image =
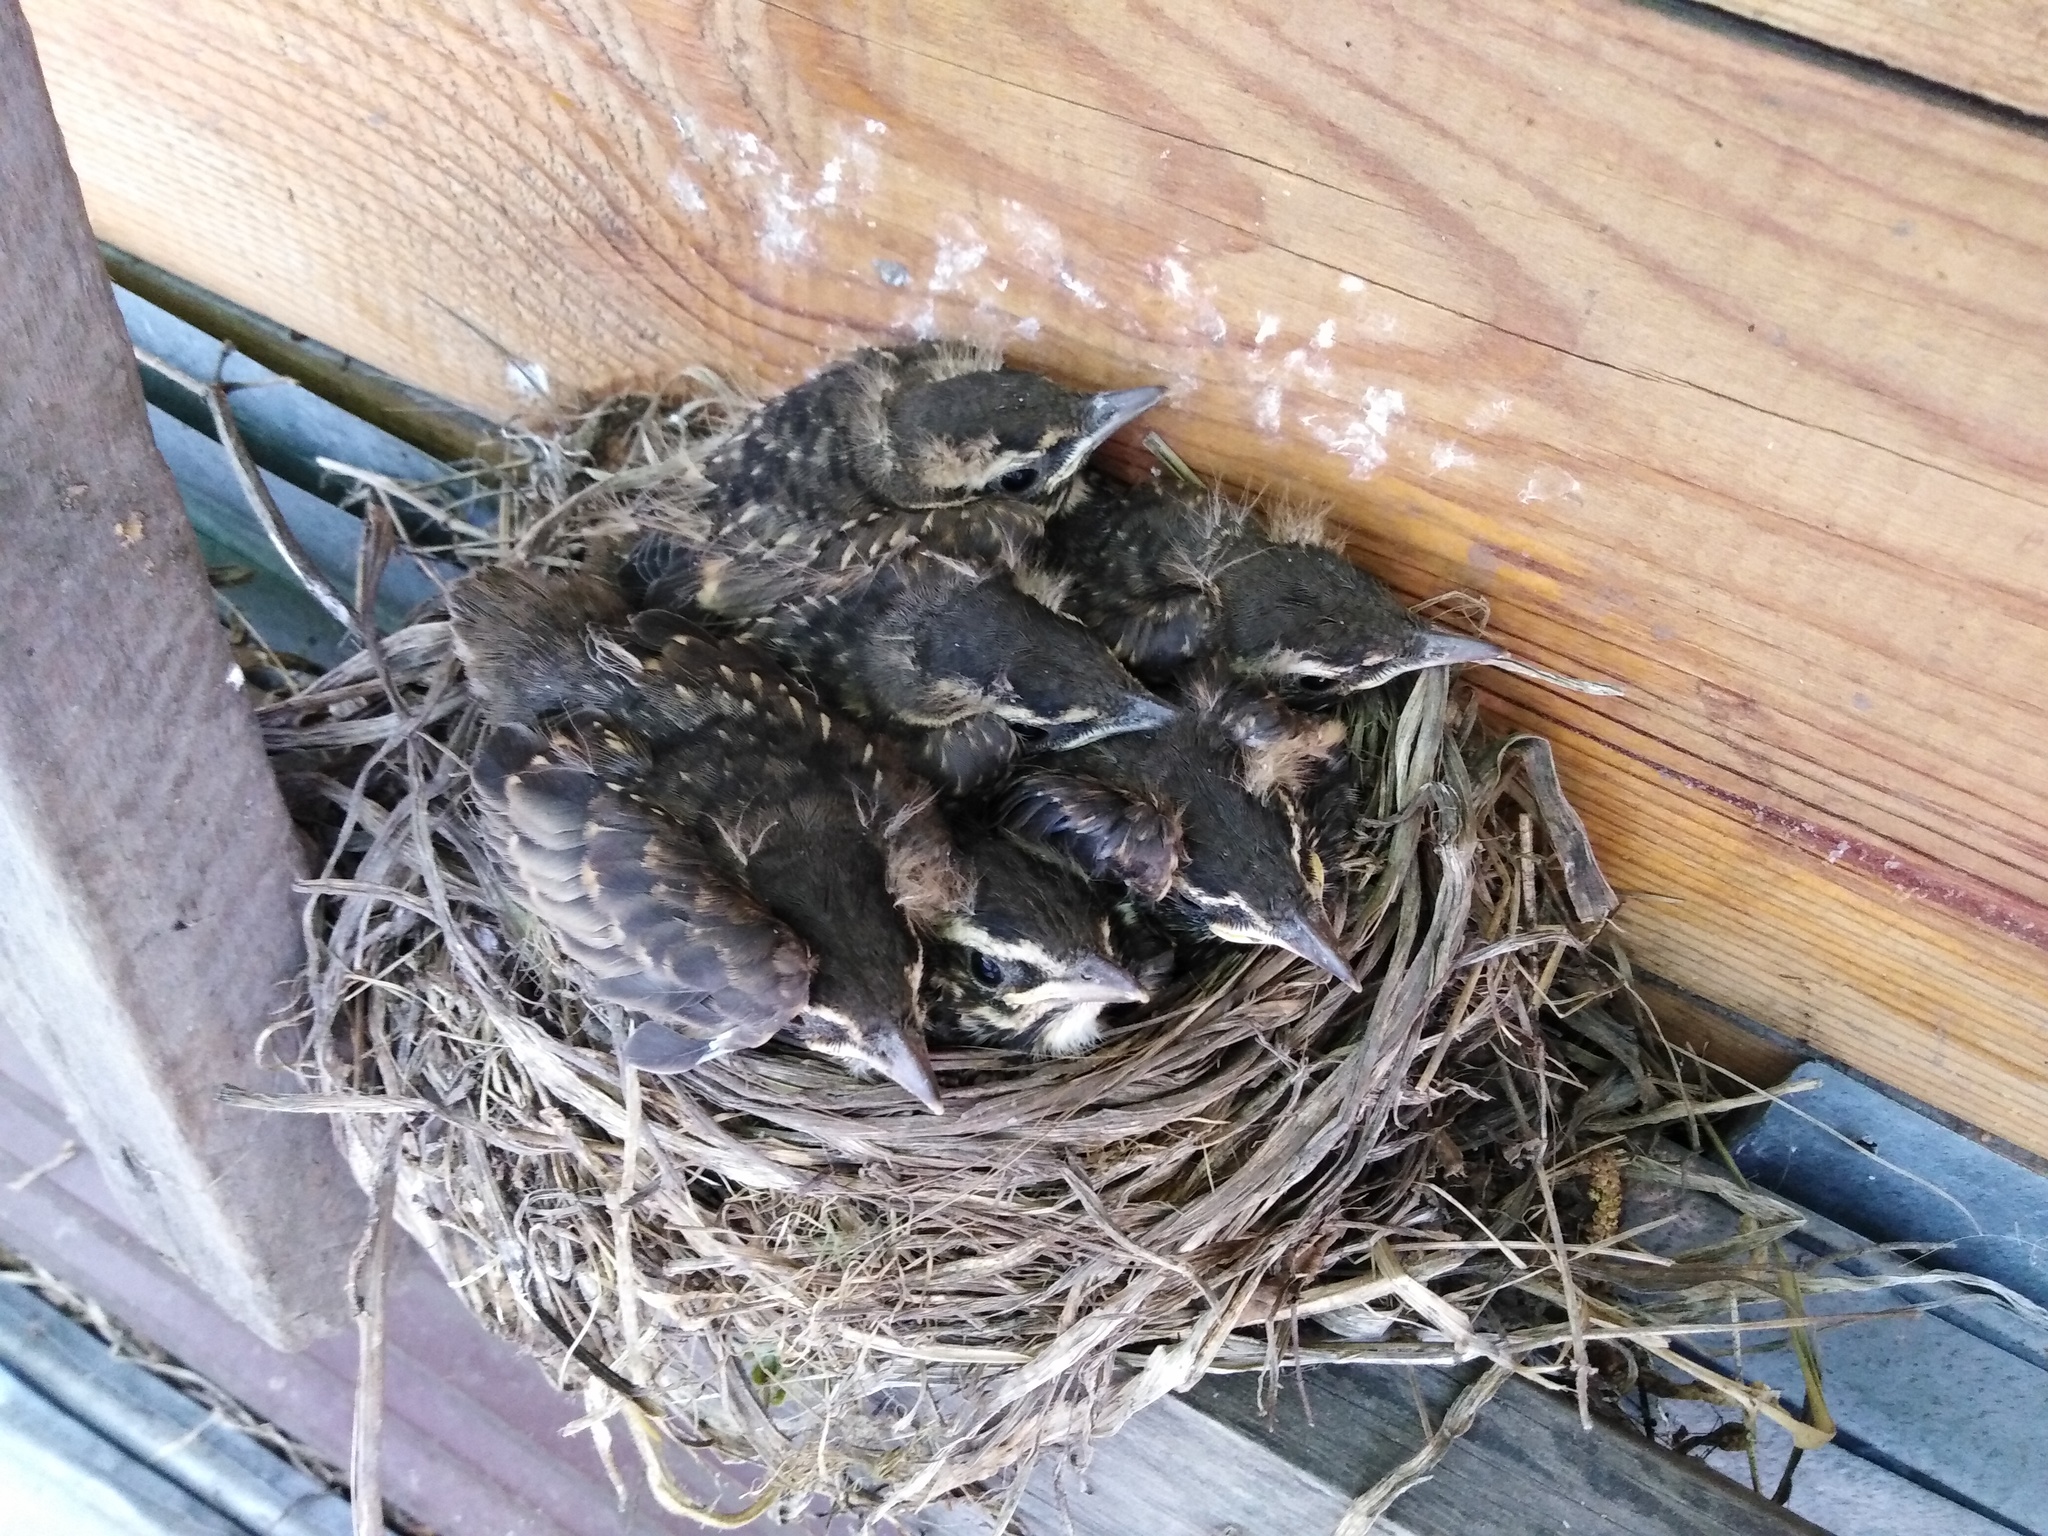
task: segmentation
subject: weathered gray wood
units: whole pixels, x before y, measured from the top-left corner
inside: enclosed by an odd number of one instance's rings
[[[320,1122],[227,1109],[215,1101],[222,1081],[283,1088],[251,1063],[257,1034],[281,1002],[298,957],[290,827],[252,724],[230,681],[231,664],[172,480],[151,445],[133,365],[16,0],[0,0],[0,564],[0,1010],[56,1085],[68,1113],[146,1234],[230,1313],[278,1343],[300,1344],[342,1321],[342,1273],[363,1209]]]
[[[1416,1536],[1519,1536],[1540,1531],[1599,1536],[1783,1536],[1820,1529],[1701,1467],[1602,1420],[1582,1429],[1573,1398],[1514,1380],[1482,1411],[1474,1428],[1454,1445],[1431,1479],[1411,1490],[1394,1506],[1393,1517]],[[1210,1377],[1186,1394],[1190,1404],[1349,1497],[1362,1493],[1421,1444],[1417,1396],[1437,1423],[1471,1370],[1377,1368],[1316,1369],[1283,1384],[1270,1418],[1260,1411],[1255,1377]]]
[[[421,1253],[408,1246],[394,1273],[387,1359],[385,1481],[395,1505],[442,1536],[680,1536],[684,1529],[634,1484],[630,1508],[621,1512],[589,1437],[560,1433],[583,1409],[580,1399],[555,1391],[542,1368],[484,1330]],[[356,1362],[354,1337],[336,1333],[295,1354],[280,1354],[228,1320],[196,1286],[161,1262],[135,1235],[89,1154],[76,1157],[16,1189],[25,1172],[46,1165],[70,1133],[44,1079],[15,1042],[0,1032],[0,1244],[40,1263],[105,1307],[113,1316],[330,1461],[347,1456]],[[691,1496],[731,1505],[751,1483],[747,1471],[718,1472],[679,1452],[670,1463]],[[825,1521],[781,1527],[763,1519],[762,1536],[819,1536]],[[630,1478],[634,1453],[619,1447]],[[15,1532],[0,1506],[0,1532]]]
[[[1414,1452],[1424,1440],[1416,1405],[1418,1395],[1436,1423],[1471,1372],[1390,1368],[1323,1368],[1285,1381],[1272,1414],[1262,1411],[1254,1376],[1213,1377],[1156,1404],[1095,1449],[1086,1474],[1042,1464],[1019,1504],[1017,1528],[1026,1536],[1322,1536],[1335,1528],[1350,1502]],[[1582,1431],[1572,1399],[1516,1381],[1493,1399],[1428,1480],[1407,1492],[1374,1528],[1376,1536],[1526,1536],[1550,1532],[1600,1536],[1818,1536],[1821,1529],[1693,1463],[1604,1422]],[[931,1510],[917,1524],[927,1536],[985,1536],[989,1523],[970,1511]]]

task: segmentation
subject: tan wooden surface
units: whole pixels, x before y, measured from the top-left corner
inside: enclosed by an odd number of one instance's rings
[[[305,1117],[255,1114],[220,1102],[222,1083],[282,1092],[293,1079],[256,1063],[258,1038],[283,1006],[301,962],[292,827],[247,708],[176,484],[152,444],[139,381],[16,1],[0,1],[0,531],[0,1028],[34,1058],[140,1231],[230,1315],[281,1347],[297,1347],[346,1321],[343,1276],[363,1210],[326,1128]]]
[[[2048,115],[2048,9],[2036,0],[1707,0],[1716,7],[1974,95],[2039,116]]]
[[[1503,712],[1549,729],[1625,907],[1640,964],[2024,1145],[2048,1150],[2048,765],[2040,694],[2048,613],[2048,142],[2021,129],[1623,0],[1406,0],[1368,5],[1216,0],[1180,6],[753,3],[749,0],[359,0],[318,6],[281,0],[30,0],[31,15],[97,227],[115,243],[454,400],[498,413],[706,360],[773,384],[864,338],[930,328],[1008,335],[1019,359],[1109,383],[1170,382],[1179,393],[1159,423],[1198,465],[1329,496],[1358,531],[1358,552],[1414,596],[1462,585],[1491,597],[1498,635],[1541,662],[1626,683],[1625,701],[1586,701],[1503,680]]]

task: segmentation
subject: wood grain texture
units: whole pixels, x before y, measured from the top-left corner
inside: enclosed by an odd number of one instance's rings
[[[1720,9],[2030,114],[2048,117],[2048,12],[2035,0],[1706,0]]]
[[[34,1053],[143,1231],[229,1313],[277,1344],[300,1345],[345,1319],[343,1274],[362,1208],[324,1126],[226,1108],[217,1095],[224,1081],[281,1090],[287,1074],[257,1068],[256,1049],[300,965],[291,827],[236,679],[192,531],[147,428],[139,380],[38,73],[26,23],[13,0],[0,0],[0,466],[6,557],[0,568],[0,1019]]]
[[[1490,597],[1498,636],[1543,663],[1625,682],[1628,698],[1595,704],[1502,680],[1502,713],[1554,732],[1644,966],[2029,1147],[2048,1148],[2048,777],[2038,680],[2048,632],[2048,142],[2023,130],[1624,0],[1392,0],[1376,4],[835,5],[759,0],[187,0],[29,0],[94,219],[105,238],[421,385],[497,413],[706,360],[771,385],[864,338],[940,329],[1007,336],[1021,360],[1096,380],[1176,386],[1160,424],[1198,465],[1333,498],[1367,560],[1416,597],[1460,585]]]
[[[1410,1536],[1514,1536],[1554,1532],[1598,1536],[1822,1536],[1821,1528],[1683,1456],[1650,1445],[1630,1430],[1603,1418],[1583,1429],[1571,1396],[1514,1379],[1485,1408],[1469,1432],[1454,1444],[1433,1476],[1404,1494],[1389,1513]],[[1302,1373],[1299,1383],[1271,1393],[1253,1376],[1206,1376],[1182,1396],[1190,1407],[1237,1432],[1247,1443],[1309,1473],[1317,1482],[1348,1497],[1362,1494],[1422,1444],[1421,1412],[1439,1424],[1463,1383],[1480,1373],[1474,1366],[1452,1369],[1323,1368]],[[1305,1528],[1276,1521],[1251,1530],[1286,1536]]]
[[[1022,1536],[1301,1536],[1337,1530],[1350,1503],[1418,1450],[1424,1438],[1421,1413],[1437,1424],[1474,1370],[1321,1367],[1287,1377],[1276,1394],[1254,1376],[1211,1376],[1150,1406],[1112,1437],[1092,1447],[1085,1471],[1043,1462],[1021,1496],[1014,1528]],[[1535,1531],[1599,1536],[1818,1536],[1820,1527],[1756,1496],[1750,1489],[1604,1420],[1583,1431],[1572,1398],[1513,1380],[1489,1404],[1431,1477],[1406,1491],[1372,1528],[1376,1536],[1526,1536]],[[938,1507],[919,1515],[919,1536],[989,1536],[989,1520],[969,1510]]]

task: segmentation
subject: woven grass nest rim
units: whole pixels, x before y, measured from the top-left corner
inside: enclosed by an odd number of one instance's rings
[[[483,1321],[583,1388],[601,1449],[622,1417],[659,1497],[690,1517],[726,1525],[816,1496],[881,1517],[960,1492],[1008,1505],[1042,1455],[1071,1453],[1210,1369],[1266,1370],[1301,1361],[1487,1359],[1484,1392],[1515,1373],[1588,1391],[1588,1338],[1600,1334],[1668,1356],[1657,1329],[1701,1316],[1699,1299],[1606,1308],[1618,1205],[1565,1189],[1646,1159],[1622,1139],[1631,1119],[1670,1120],[1700,1094],[1634,997],[1625,959],[1586,908],[1598,871],[1540,739],[1489,737],[1466,690],[1439,671],[1352,701],[1344,713],[1368,808],[1336,882],[1339,929],[1366,989],[1355,997],[1284,953],[1226,951],[1085,1057],[1026,1060],[973,1050],[937,1058],[952,1114],[938,1120],[817,1060],[770,1048],[659,1081],[621,1070],[613,1049],[626,1020],[585,1000],[544,935],[522,917],[478,838],[464,767],[480,729],[441,620],[426,617],[260,710],[283,783],[325,857],[309,888],[305,1107],[330,1111],[366,1188],[395,1174],[398,1212]],[[447,530],[465,564],[511,559],[573,569],[663,518],[745,403],[706,375],[681,397],[626,396],[522,444],[525,467],[501,483],[491,530],[425,493],[365,482],[373,548],[389,550],[404,512]],[[757,1468],[742,1509],[721,1514],[669,1470],[662,1438]],[[1742,1384],[1714,1378],[1734,1402],[1783,1415]]]

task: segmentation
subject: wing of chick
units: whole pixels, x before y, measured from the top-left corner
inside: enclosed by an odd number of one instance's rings
[[[552,740],[524,727],[505,727],[488,740],[475,767],[475,783],[491,830],[528,905],[587,974],[590,995],[643,1013],[651,1020],[628,1041],[626,1059],[651,1071],[683,1071],[712,1058],[760,1045],[789,1023],[807,1000],[812,959],[800,941],[715,869],[692,832],[595,770],[561,735]]]
[[[1153,899],[1164,897],[1183,856],[1181,829],[1175,816],[1150,803],[1087,776],[1034,767],[1020,775],[1005,797],[1001,811],[1003,823],[1024,838],[1055,847],[1091,878],[1112,878]]]
[[[972,794],[997,782],[1019,754],[1019,742],[1015,731],[997,716],[980,715],[939,728],[903,731],[901,741],[911,770],[954,795]]]
[[[735,543],[723,552],[740,559],[772,558],[823,573],[852,571],[919,550],[957,560],[984,571],[1013,569],[1022,562],[1045,528],[1046,508],[1000,498],[985,498],[958,507],[902,511],[868,503],[836,522],[803,525],[795,535],[780,535],[775,543]]]
[[[1181,503],[1145,486],[1125,492],[1096,491],[1048,523],[1043,543],[1045,561],[1071,580],[1065,605],[1129,666],[1142,673],[1167,672],[1212,648],[1221,619],[1221,603],[1212,582],[1205,579],[1210,523]]]
[[[934,807],[932,788],[907,767],[898,744],[828,712],[809,691],[760,650],[735,640],[704,634],[670,615],[644,615],[634,621],[637,632],[666,635],[651,674],[657,688],[667,687],[728,723],[699,739],[684,778],[715,808],[730,811],[745,803],[771,803],[794,796],[821,777],[843,784],[863,803],[884,848],[890,889],[912,923],[922,925],[962,900],[958,872],[951,867],[949,837]],[[764,751],[732,751],[742,737]]]

